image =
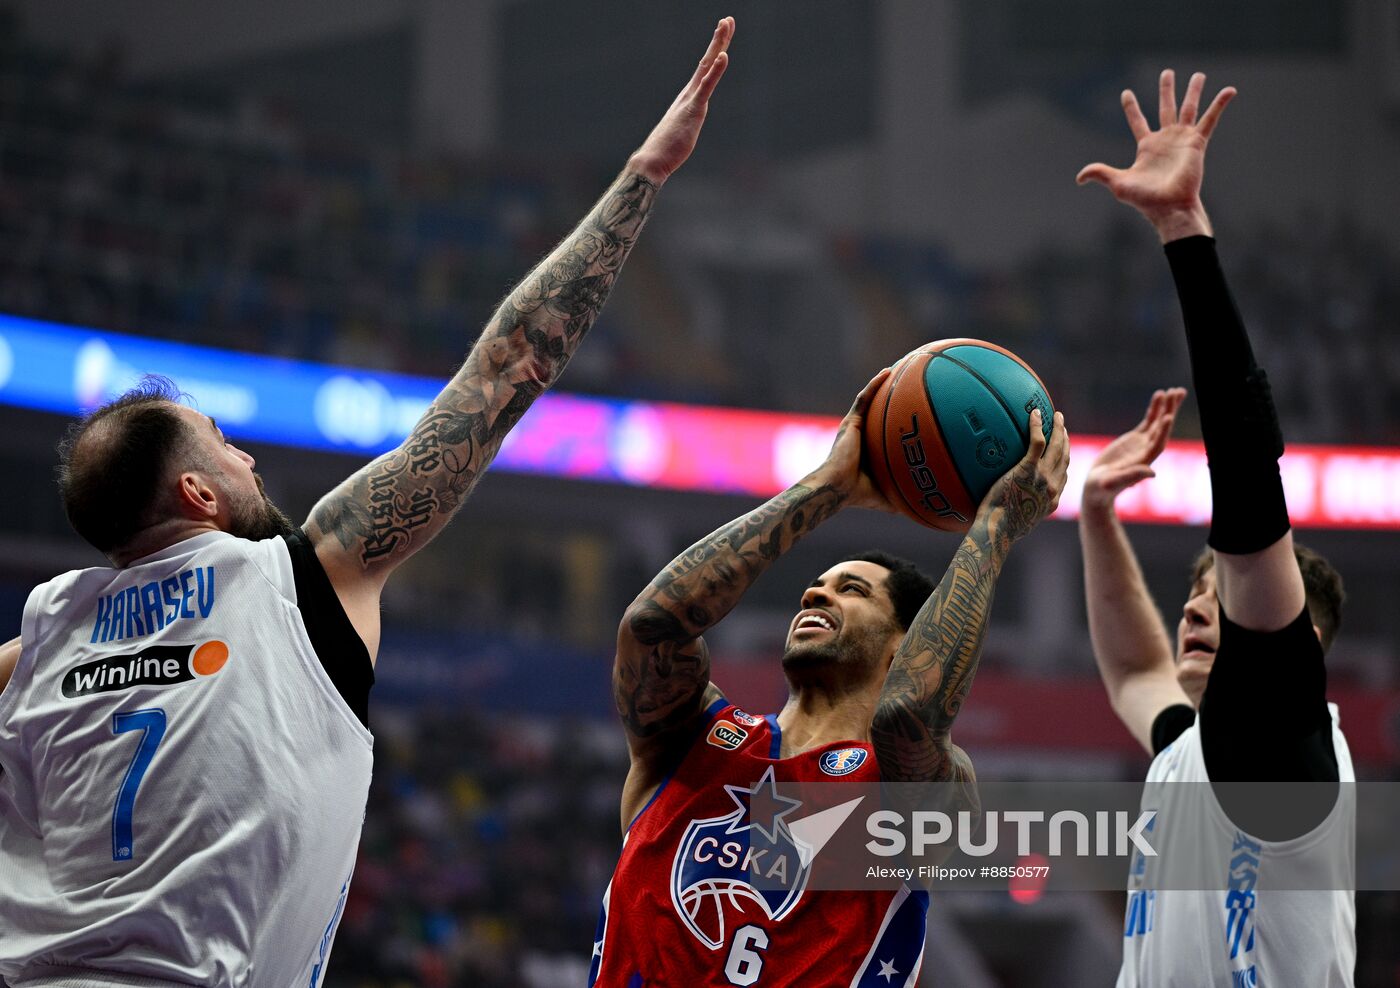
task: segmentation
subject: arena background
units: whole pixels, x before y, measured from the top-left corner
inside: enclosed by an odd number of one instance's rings
[[[1178,310],[1152,230],[1103,191],[1073,185],[1082,163],[1131,158],[1116,94],[1128,85],[1149,96],[1162,65],[1241,90],[1211,147],[1205,190],[1229,271],[1293,443],[1356,447],[1323,485],[1301,536],[1343,570],[1350,599],[1328,672],[1365,779],[1396,779],[1400,744],[1400,482],[1400,278],[1400,5],[1390,0],[1001,0],[692,2],[507,0],[246,0],[240,3],[37,0],[0,6],[0,313],[149,338],[441,379],[451,373],[501,296],[584,212],[681,86],[718,15],[738,17],[732,60],[695,156],[667,187],[612,300],[559,386],[564,394],[794,413],[786,457],[820,456],[820,434],[873,372],[926,339],[975,335],[1012,347],[1039,370],[1075,437],[1113,435],[1136,422],[1152,388],[1186,382]],[[611,474],[565,442],[525,472],[493,471],[453,527],[389,585],[373,718],[378,759],[360,861],[326,985],[341,988],[582,985],[600,897],[618,853],[617,800],[627,758],[607,690],[613,633],[625,604],[674,553],[760,498],[707,492],[706,448],[697,475],[676,480],[655,459],[655,405],[581,404],[559,416],[636,412],[611,425],[643,440]],[[1013,554],[1000,586],[984,665],[956,733],[985,777],[1141,779],[1147,762],[1109,712],[1089,653],[1074,523],[1050,521]],[[1022,904],[999,892],[936,895],[923,983],[972,987],[1111,984],[1121,946],[1121,895],[1052,895]],[[850,512],[782,559],[711,638],[716,680],[749,709],[776,709],[784,694],[776,657],[801,588],[837,554],[879,544],[941,572],[955,542],[896,519]],[[15,635],[27,589],[59,570],[99,561],[66,527],[52,481],[53,447],[66,418],[27,400],[0,359],[0,639]],[[368,454],[326,451],[355,439],[320,437],[316,449],[249,440],[271,496],[296,518]],[[1166,618],[1174,623],[1203,528],[1144,523],[1132,531]],[[1359,985],[1400,985],[1400,896],[1359,894]],[[2,322],[0,355],[17,352],[25,323]],[[99,377],[62,385],[82,396],[120,380]],[[1191,484],[1161,502],[1195,511]],[[699,416],[713,438],[739,420]],[[1198,436],[1189,400],[1177,435]]]

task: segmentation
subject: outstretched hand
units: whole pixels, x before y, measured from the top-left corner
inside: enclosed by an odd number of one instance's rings
[[[1206,146],[1224,110],[1237,93],[1232,86],[1221,90],[1198,120],[1198,111],[1205,80],[1204,73],[1193,74],[1178,113],[1173,69],[1163,70],[1159,82],[1159,130],[1152,130],[1131,90],[1124,90],[1121,99],[1127,122],[1138,144],[1135,162],[1127,169],[1117,169],[1100,162],[1085,166],[1077,175],[1077,183],[1095,182],[1105,185],[1118,200],[1136,208],[1156,227],[1164,243],[1195,234],[1210,234],[1211,229],[1200,199]]]
[[[726,16],[719,21],[708,47],[690,79],[648,137],[633,155],[629,166],[659,186],[686,161],[694,149],[707,114],[709,99],[728,64],[727,49],[735,30],[735,20]]]
[[[1029,426],[1029,447],[1024,457],[993,484],[979,507],[979,516],[991,518],[1000,541],[1006,546],[1020,539],[1054,511],[1065,488],[1070,457],[1069,443],[1062,413],[1055,412],[1052,433],[1048,442],[1044,436],[1041,411],[1037,408],[1031,412]]]
[[[1180,387],[1154,391],[1144,417],[1134,428],[1116,438],[1102,450],[1091,466],[1085,481],[1082,503],[1083,510],[1108,509],[1121,492],[1155,475],[1151,465],[1164,450],[1174,424],[1176,414],[1186,395],[1186,390]]]
[[[832,447],[825,461],[810,477],[811,482],[830,486],[844,495],[843,507],[864,507],[895,513],[896,509],[877,488],[867,472],[862,467],[865,417],[876,392],[892,373],[891,368],[885,368],[863,388],[842,420]]]

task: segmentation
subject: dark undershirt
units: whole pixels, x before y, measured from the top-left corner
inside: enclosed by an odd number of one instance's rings
[[[1238,627],[1221,612],[1221,639],[1200,706],[1201,740],[1207,772],[1219,801],[1231,821],[1255,837],[1277,842],[1304,835],[1324,819],[1335,802],[1339,773],[1333,742],[1331,717],[1325,702],[1326,676],[1322,650],[1306,610],[1286,628],[1272,632],[1254,632]],[[1196,720],[1196,710],[1180,703],[1163,709],[1153,721],[1151,736],[1154,754],[1158,754]],[[1272,791],[1231,788],[1224,782],[1327,783]]]
[[[298,529],[292,535],[284,536],[290,555],[297,594],[297,603],[311,644],[326,673],[341,696],[363,725],[368,727],[368,703],[370,690],[374,683],[374,674],[367,648],[351,623],[314,549],[304,531]]]

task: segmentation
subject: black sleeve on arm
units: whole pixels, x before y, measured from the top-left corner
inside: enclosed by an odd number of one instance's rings
[[[1201,740],[1207,771],[1228,816],[1253,836],[1283,841],[1307,833],[1326,816],[1335,800],[1339,771],[1332,736],[1332,719],[1326,703],[1326,671],[1321,647],[1307,608],[1286,628],[1272,632],[1254,632],[1235,625],[1222,610],[1220,643],[1200,706]],[[1334,786],[1297,787],[1286,796],[1290,814],[1279,814],[1277,806],[1261,816],[1244,791],[1232,795],[1218,784],[1232,782],[1285,782],[1330,783]]]
[[[1152,749],[1154,756],[1160,753],[1196,721],[1196,710],[1188,704],[1174,704],[1161,710],[1155,718],[1151,726],[1151,735]]]
[[[1283,451],[1283,441],[1267,377],[1256,361],[1240,314],[1228,287],[1212,237],[1194,236],[1168,243],[1165,248],[1183,313],[1193,381],[1211,478],[1213,509],[1208,543],[1217,550],[1234,554],[1249,554],[1276,543],[1290,527],[1277,461]]]
[[[313,649],[334,686],[362,724],[368,727],[368,699],[374,680],[373,666],[366,646],[354,628],[306,534],[299,528],[294,534],[284,537],[289,549],[297,594],[297,603]]]

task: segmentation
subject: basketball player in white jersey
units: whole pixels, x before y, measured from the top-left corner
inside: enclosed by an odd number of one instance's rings
[[[1114,708],[1134,736],[1154,755],[1142,806],[1171,821],[1152,837],[1161,862],[1191,854],[1210,879],[1195,891],[1156,889],[1151,882],[1155,864],[1136,858],[1131,873],[1119,988],[1178,986],[1351,986],[1355,961],[1354,860],[1354,773],[1335,709],[1326,704],[1324,654],[1337,630],[1342,599],[1340,578],[1319,556],[1293,543],[1278,465],[1284,446],[1266,376],[1258,366],[1217,260],[1211,225],[1199,198],[1206,145],[1234,91],[1226,88],[1197,119],[1205,77],[1194,74],[1178,112],[1172,71],[1161,75],[1159,129],[1151,129],[1130,91],[1122,102],[1137,145],[1136,161],[1128,170],[1089,164],[1078,180],[1099,182],[1150,220],[1164,245],[1181,301],[1212,486],[1213,510],[1207,552],[1199,559],[1177,632],[1175,658],[1113,503],[1117,493],[1152,475],[1150,464],[1165,445],[1184,390],[1157,391],[1141,424],[1106,447],[1087,476],[1080,525],[1093,649]],[[1229,782],[1312,783],[1288,786],[1288,813],[1262,808]],[[1302,890],[1276,877],[1300,875],[1300,869],[1330,873],[1338,882]]]
[[[265,499],[252,457],[229,443],[213,420],[184,405],[169,382],[154,378],[76,424],[61,451],[61,488],[74,529],[108,557],[112,566],[67,573],[33,590],[24,610],[20,636],[0,648],[0,974],[13,988],[40,986],[195,985],[314,988],[322,978],[350,881],[372,769],[366,707],[380,635],[379,596],[388,575],[448,523],[529,405],[556,379],[596,318],[666,179],[689,157],[701,129],[711,94],[726,68],[734,22],[722,19],[690,81],[587,218],[504,300],[458,371],[400,447],[376,459],[322,499],[299,530]]]

